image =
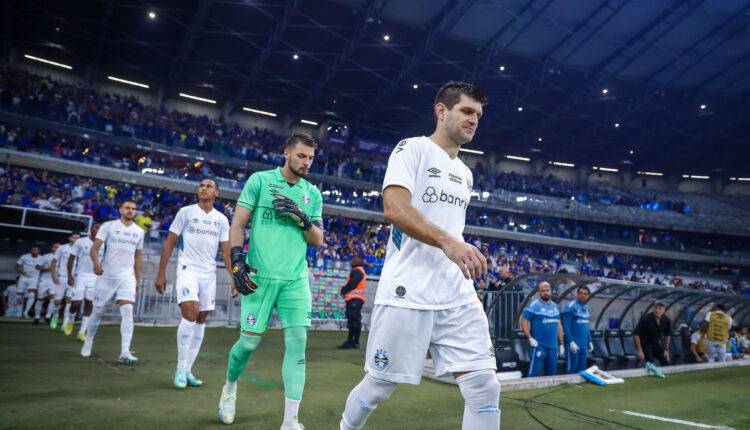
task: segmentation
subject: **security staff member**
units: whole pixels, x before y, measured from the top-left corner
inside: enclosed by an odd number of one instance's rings
[[[346,341],[337,347],[340,349],[348,349],[359,348],[359,339],[361,331],[361,313],[365,300],[366,276],[363,265],[364,263],[361,257],[356,255],[352,257],[351,264],[352,269],[349,275],[346,279],[346,284],[341,288],[340,293],[346,302],[346,307],[347,327],[349,331],[348,337]]]
[[[723,362],[726,358],[726,347],[729,336],[730,329],[733,325],[733,321],[731,317],[725,313],[727,308],[722,304],[717,304],[711,311],[706,314],[705,321],[708,325],[706,337],[707,341],[707,354],[708,362]]]
[[[664,313],[665,309],[665,304],[660,301],[655,301],[651,312],[642,316],[637,325],[634,332],[634,339],[638,360],[656,364],[657,361],[660,366],[669,365],[669,347],[672,328],[671,321]]]

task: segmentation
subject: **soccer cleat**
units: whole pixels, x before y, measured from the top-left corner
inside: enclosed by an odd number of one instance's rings
[[[60,324],[59,329],[61,333],[64,333],[65,329],[65,324]]]
[[[191,373],[187,373],[187,385],[191,387],[199,387],[203,385],[203,381],[197,378]]]
[[[78,336],[77,336],[79,341],[84,342],[85,342],[86,338],[86,334],[83,332],[79,332]]]
[[[83,346],[80,352],[81,357],[87,358],[91,356],[92,346],[93,348],[93,342],[87,342],[85,341]]]
[[[133,355],[131,351],[126,351],[120,354],[118,361],[123,364],[130,365],[134,365],[138,364],[138,358]]]
[[[174,386],[178,389],[185,389],[188,383],[187,380],[187,374],[185,370],[183,369],[176,369],[174,377],[174,382],[173,380]]]
[[[50,322],[50,329],[54,330],[56,329],[58,325],[58,321],[59,317],[56,313],[52,318]]]
[[[654,377],[655,376],[659,378],[664,378],[666,377],[654,364],[650,362],[646,362],[645,368],[646,366],[647,371],[654,373]]]
[[[68,336],[73,333],[72,332],[74,328],[74,323],[72,322],[68,322],[63,325],[63,331],[66,336]]]
[[[354,344],[348,341],[345,341],[345,342],[338,346],[337,345],[337,349],[342,350],[350,349],[354,349],[355,348]]]
[[[33,325],[39,325],[39,318],[35,318],[33,322]]]
[[[296,420],[288,422],[284,422],[280,428],[280,430],[304,430],[305,428],[303,425]]]
[[[236,393],[228,393],[226,390],[226,386],[222,390],[220,401],[218,408],[219,415],[221,420],[224,424],[232,424],[235,417],[235,413]]]

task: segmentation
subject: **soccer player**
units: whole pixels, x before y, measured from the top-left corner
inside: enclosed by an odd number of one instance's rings
[[[39,267],[43,261],[39,246],[32,246],[29,253],[23,255],[17,260],[15,270],[20,275],[18,283],[18,292],[26,297],[26,301],[21,315],[24,319],[29,318],[28,313],[35,301],[36,292],[40,274]]]
[[[84,309],[80,329],[77,337],[81,341],[85,341],[85,335],[88,325],[89,319],[93,309],[92,301],[96,279],[93,263],[90,256],[90,251],[94,243],[92,239],[96,237],[101,224],[95,222],[90,229],[89,236],[78,239],[72,247],[67,261],[68,285],[70,288],[70,316],[67,322],[64,323],[64,331],[66,335],[72,333],[74,322],[82,301],[84,301]]]
[[[247,181],[237,203],[230,230],[231,262],[235,286],[243,296],[241,300],[241,335],[230,351],[226,382],[222,390],[219,406],[219,414],[222,421],[228,424],[234,421],[238,379],[253,352],[257,348],[266,329],[272,310],[276,309],[284,331],[285,352],[282,367],[282,378],[284,383],[285,405],[282,429],[302,429],[297,419],[305,382],[305,352],[308,328],[311,323],[311,297],[306,259],[307,244],[317,247],[323,245],[322,214],[322,197],[318,189],[305,179],[313,161],[316,143],[306,134],[293,134],[285,143],[284,153],[285,163],[281,168],[254,173]],[[247,257],[243,253],[244,227],[252,219]]]
[[[90,357],[95,337],[100,324],[105,305],[114,297],[120,307],[121,321],[120,327],[121,339],[121,351],[118,362],[129,365],[137,364],[138,360],[130,350],[134,327],[133,314],[133,307],[140,284],[144,230],[135,224],[136,206],[132,200],[126,200],[119,206],[120,219],[105,222],[100,226],[90,253],[94,271],[97,276],[94,289],[93,311],[89,320],[85,341],[80,353],[81,357]],[[102,245],[106,245],[106,252],[100,263],[99,254]]]
[[[550,284],[543,281],[538,284],[539,299],[535,300],[523,312],[520,318],[520,325],[531,346],[528,377],[556,375],[557,356],[565,354],[563,331],[558,306],[551,300],[552,292]]]
[[[428,350],[434,360],[436,376],[453,374],[465,401],[462,428],[475,430],[498,429],[500,424],[499,395],[500,386],[495,374],[496,362],[485,313],[474,289],[472,280],[488,272],[486,259],[477,248],[465,242],[462,235],[473,183],[473,173],[458,157],[459,149],[474,137],[486,99],[480,88],[470,84],[450,81],[439,89],[434,102],[435,130],[432,135],[409,138],[398,143],[390,155],[383,184],[384,216],[392,225],[383,268],[376,294],[365,358],[365,376],[348,396],[340,424],[341,429],[360,429],[377,406],[388,398],[399,383],[419,384]]]
[[[52,275],[53,285],[53,310],[52,319],[50,323],[50,328],[54,329],[58,326],[59,314],[58,310],[63,302],[65,302],[63,313],[63,325],[60,329],[65,330],[65,324],[69,322],[70,314],[70,300],[65,298],[68,288],[68,275],[67,264],[72,247],[81,236],[77,233],[72,233],[69,237],[69,242],[58,247],[53,256],[50,270]],[[72,332],[72,325],[70,331],[66,331],[66,336]]]
[[[562,314],[562,323],[564,335],[564,345],[568,345],[566,357],[566,373],[577,373],[586,369],[587,359],[587,352],[592,352],[593,350],[589,328],[589,321],[590,315],[587,303],[590,293],[588,286],[582,285],[577,288],[577,298],[569,304]]]
[[[203,382],[192,374],[192,367],[198,354],[204,337],[207,314],[215,309],[216,285],[216,267],[215,258],[218,246],[222,252],[226,268],[231,278],[229,231],[229,224],[226,216],[213,207],[214,201],[219,195],[219,189],[215,180],[205,179],[200,182],[197,192],[198,203],[180,209],[171,224],[162,252],[155,286],[158,294],[164,294],[167,282],[166,269],[174,247],[179,243],[175,288],[178,304],[181,310],[182,318],[177,330],[177,367],[174,378],[174,384],[179,390],[188,386],[199,387]],[[237,296],[236,290],[232,286],[232,296]]]
[[[722,304],[717,304],[714,309],[706,314],[705,320],[708,324],[708,330],[706,335],[707,343],[707,358],[709,363],[716,362],[722,362],[726,360],[726,344],[729,337],[729,332],[733,324],[732,318],[726,314],[726,307]]]
[[[37,292],[37,301],[35,307],[35,317],[34,324],[36,325],[41,317],[44,307],[47,312],[46,321],[48,324],[50,321],[52,307],[50,305],[50,300],[54,285],[51,272],[51,265],[54,254],[60,245],[59,243],[54,243],[51,248],[51,252],[42,255],[42,261],[38,266],[40,271],[40,275]]]

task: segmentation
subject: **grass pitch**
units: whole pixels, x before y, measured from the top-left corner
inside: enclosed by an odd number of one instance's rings
[[[0,428],[108,429],[183,429],[226,428],[218,419],[216,409],[224,376],[227,352],[237,337],[237,331],[229,328],[209,328],[194,373],[205,381],[203,387],[178,391],[171,386],[176,359],[175,328],[154,328],[136,327],[133,348],[141,363],[133,368],[116,363],[119,350],[119,329],[115,326],[101,326],[91,359],[78,357],[81,343],[43,326],[0,322]],[[624,410],[736,429],[750,429],[750,367],[670,375],[667,379],[631,378],[624,384],[602,388],[588,384],[563,386],[542,390],[501,394],[502,429],[691,429],[696,427],[626,415]],[[336,429],[348,392],[361,379],[364,350],[337,351],[334,347],[345,338],[342,332],[316,332],[309,333],[307,382],[299,419],[309,429]],[[426,380],[420,386],[402,385],[369,419],[366,429],[460,429],[463,401],[457,387]],[[283,338],[280,331],[272,330],[265,336],[240,382],[235,427],[255,430],[278,429],[283,415],[283,389],[280,370],[283,353]]]

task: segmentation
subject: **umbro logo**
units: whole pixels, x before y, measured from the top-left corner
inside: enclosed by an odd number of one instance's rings
[[[431,168],[427,170],[430,174],[429,177],[434,178],[440,178],[441,176],[440,177],[441,170],[438,169],[434,167]]]

